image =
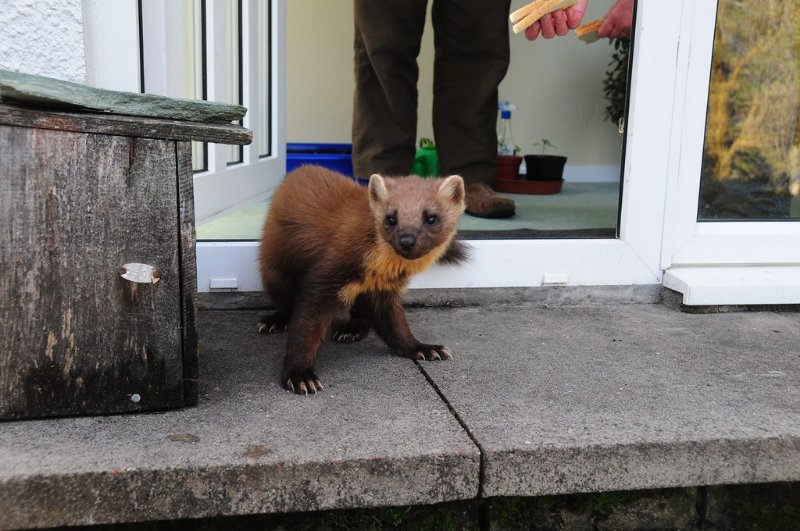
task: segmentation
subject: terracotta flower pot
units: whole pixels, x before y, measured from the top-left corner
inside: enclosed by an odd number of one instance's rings
[[[498,155],[497,160],[497,171],[496,178],[511,180],[519,178],[519,170],[522,160],[521,156]]]

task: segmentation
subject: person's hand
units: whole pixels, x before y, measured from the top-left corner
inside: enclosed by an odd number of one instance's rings
[[[633,0],[618,0],[611,8],[605,17],[603,23],[597,30],[598,37],[613,39],[627,37],[630,35],[633,21]]]
[[[525,30],[525,35],[527,39],[532,41],[537,39],[540,34],[547,39],[551,39],[557,35],[562,36],[567,34],[569,30],[577,28],[580,24],[586,11],[587,5],[589,0],[579,0],[576,4],[565,9],[560,9],[545,15]]]

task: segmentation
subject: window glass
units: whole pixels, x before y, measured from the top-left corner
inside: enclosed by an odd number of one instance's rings
[[[700,189],[698,219],[702,221],[721,220],[800,220],[800,117],[800,3],[782,0],[763,0],[755,3],[738,0],[719,0],[714,44]]]

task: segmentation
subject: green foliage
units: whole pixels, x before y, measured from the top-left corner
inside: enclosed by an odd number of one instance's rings
[[[627,88],[628,71],[630,54],[630,39],[610,39],[610,45],[614,47],[614,52],[608,66],[603,83],[603,87],[604,95],[607,101],[607,105],[605,109],[605,117],[609,120],[616,124],[624,117]]]
[[[552,143],[549,139],[544,138],[539,142],[535,142],[532,147],[541,147],[542,154],[545,154],[547,149],[558,150],[557,146]]]
[[[701,218],[739,218],[784,219],[792,216],[788,196],[800,192],[800,59],[800,3],[777,0],[762,0],[754,10],[751,3],[740,0],[721,0],[719,4],[712,60],[700,193],[702,204]]]

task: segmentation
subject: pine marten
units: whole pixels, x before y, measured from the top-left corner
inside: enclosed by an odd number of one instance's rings
[[[331,331],[336,312],[349,310],[351,319],[332,334],[335,340],[346,343],[362,340],[371,328],[399,355],[420,360],[447,360],[452,356],[446,346],[421,343],[411,334],[402,303],[402,296],[411,277],[435,263],[458,263],[466,259],[466,246],[454,238],[459,220],[465,208],[465,187],[461,176],[451,176],[444,179],[424,179],[417,177],[386,178],[372,174],[367,189],[342,175],[319,166],[303,166],[288,174],[273,196],[260,244],[260,270],[264,287],[278,310],[260,320],[259,331],[266,333],[289,332],[281,382],[285,388],[299,394],[314,393],[323,388],[314,370],[317,352]]]

